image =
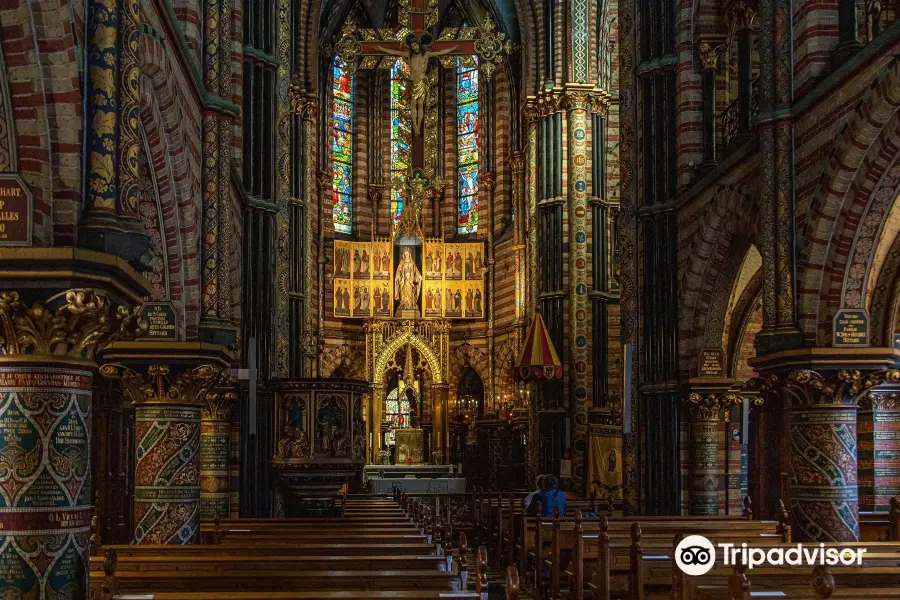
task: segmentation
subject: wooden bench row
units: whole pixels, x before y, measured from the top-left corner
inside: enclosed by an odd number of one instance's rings
[[[627,551],[627,565],[620,564],[614,557],[623,550],[621,541],[610,537],[608,519],[602,518],[599,535],[584,534],[581,519],[576,523],[576,541],[572,561],[566,573],[567,589],[560,589],[561,563],[557,544],[543,562],[550,573],[549,579],[541,582],[542,597],[555,599],[583,600],[585,590],[590,590],[593,600],[608,600],[613,597],[635,600],[664,596],[677,600],[749,600],[751,593],[747,570],[740,567],[715,566],[707,575],[696,577],[685,576],[674,562],[674,550],[685,535],[679,532],[665,549],[644,538],[641,523],[632,523]],[[852,544],[837,544],[825,547],[843,547],[870,548],[860,567],[832,567],[828,570],[821,570],[817,576],[830,578],[831,584],[822,586],[820,592],[809,593],[809,569],[782,567],[764,567],[751,570],[756,590],[771,597],[808,598],[900,598],[900,543],[882,543],[873,548],[873,542],[859,542]],[[751,538],[750,542],[757,547],[786,550],[793,547],[776,538]],[[721,540],[740,545],[740,537],[724,532],[716,536],[707,535],[715,544]],[[893,590],[887,595],[868,596],[873,586]],[[589,566],[593,566],[591,578],[585,577]]]

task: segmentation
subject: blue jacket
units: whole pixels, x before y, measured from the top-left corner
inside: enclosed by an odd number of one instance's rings
[[[565,516],[566,510],[566,492],[556,489],[552,489],[541,493],[540,498],[542,509],[542,517],[548,517],[552,516],[554,507],[559,507],[559,516]]]

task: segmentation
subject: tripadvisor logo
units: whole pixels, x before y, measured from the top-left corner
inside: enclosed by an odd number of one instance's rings
[[[822,543],[815,545],[798,544],[787,547],[783,546],[770,548],[751,547],[747,544],[717,543],[724,566],[743,565],[750,569],[760,565],[777,566],[835,566],[839,564],[847,566],[862,565],[863,555],[868,551],[864,548],[849,548],[827,547]],[[683,539],[676,548],[675,553],[676,564],[683,573],[692,576],[703,575],[712,569],[716,561],[716,548],[705,536],[692,535]]]
[[[693,577],[705,574],[714,567],[716,552],[714,546],[706,537],[698,535],[692,535],[683,539],[676,548],[675,553],[676,564],[682,572]]]

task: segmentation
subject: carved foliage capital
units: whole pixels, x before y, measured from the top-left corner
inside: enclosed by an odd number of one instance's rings
[[[29,307],[21,303],[17,291],[0,292],[0,355],[38,355],[57,356],[93,360],[97,352],[113,341],[120,338],[133,338],[146,332],[148,326],[147,322],[138,318],[139,307],[129,309],[120,305],[114,305],[104,293],[93,290],[74,289],[56,297],[52,303],[55,307],[36,302]]]
[[[567,90],[562,98],[562,106],[568,110],[590,110],[591,106],[592,98],[591,94],[586,91],[578,90]]]
[[[686,401],[687,407],[690,412],[692,420],[697,421],[717,421],[721,418],[722,410],[733,405],[741,403],[740,396],[732,392],[718,392],[704,393],[692,392],[688,394]]]
[[[714,42],[707,40],[703,40],[698,45],[698,53],[704,70],[715,70],[721,53],[724,48],[723,44]]]
[[[514,153],[510,155],[510,166],[514,174],[520,174],[524,172],[526,156],[522,153]]]
[[[862,396],[870,389],[884,382],[896,383],[900,381],[900,370],[893,369],[873,372],[864,375],[860,370],[839,370],[823,374],[816,371],[803,369],[789,372],[780,382],[783,392],[786,407],[835,405],[842,406],[856,406]]]
[[[202,420],[219,421],[226,421],[230,420],[231,411],[237,398],[237,394],[230,392],[210,392],[205,395],[201,413]]]
[[[121,364],[107,364],[100,368],[101,376],[120,381],[127,397],[136,405],[145,404],[202,405],[209,389],[214,386],[221,376],[221,368],[211,365],[202,365],[184,372],[174,377],[170,375],[170,368],[166,365],[148,365],[146,373],[138,373]]]

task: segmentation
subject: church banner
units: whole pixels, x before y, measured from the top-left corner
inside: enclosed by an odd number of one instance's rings
[[[370,242],[335,241],[333,264],[333,313],[336,318],[391,318],[402,314],[403,318],[448,319],[484,319],[486,310],[484,280],[484,244],[479,242],[455,243],[446,244],[440,239],[427,239],[419,246],[396,246],[390,241],[382,239]]]

